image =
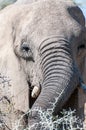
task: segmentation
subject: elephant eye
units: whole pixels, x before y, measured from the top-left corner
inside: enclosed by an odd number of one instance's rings
[[[23,52],[27,52],[27,53],[31,51],[29,47],[26,43],[24,43],[21,45],[21,49]]]
[[[82,57],[85,53],[86,52],[86,48],[85,44],[80,44],[77,49],[78,54],[77,52],[78,56]]]
[[[32,60],[33,62],[33,54],[30,47],[29,46],[27,42],[23,42],[21,45],[21,49],[20,47],[21,53],[21,57],[26,60]]]
[[[85,44],[80,44],[82,45],[78,46],[78,51],[82,49],[85,49]]]

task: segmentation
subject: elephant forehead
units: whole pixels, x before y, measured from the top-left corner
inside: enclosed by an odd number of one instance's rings
[[[37,2],[33,4],[32,3],[30,7],[29,5],[29,11],[26,11],[26,13],[23,20],[21,18],[20,23],[20,29],[18,33],[19,34],[20,32],[21,37],[25,37],[23,36],[27,35],[27,37],[32,38],[38,42],[40,42],[40,39],[43,39],[48,36],[54,35],[58,35],[60,34],[66,37],[69,36],[73,35],[71,34],[78,35],[77,33],[80,31],[80,21],[83,25],[84,21],[84,19],[82,14],[80,10],[75,6],[74,6],[72,2],[65,2],[54,0],[56,1],[51,0],[51,1],[46,0],[48,1],[38,2]],[[72,9],[72,8],[77,10],[71,14],[70,15],[70,11],[68,10]],[[82,20],[80,20],[78,14],[80,14]],[[76,15],[74,16],[73,14],[74,14]],[[75,18],[76,16],[76,20]]]
[[[61,8],[63,9],[60,9],[59,4],[56,3],[56,1],[50,2],[52,1],[44,1],[46,2],[42,2],[39,4],[34,5],[34,8],[33,5],[30,13],[27,13],[26,17],[25,18],[25,23],[27,23],[23,25],[26,25],[26,29],[27,27],[29,32],[29,30],[31,31],[35,31],[37,27],[39,29],[43,28],[42,29],[42,32],[45,28],[45,30],[52,29],[54,30],[58,28],[57,27],[61,29],[62,28],[64,27],[62,26],[61,25],[70,23],[71,21],[69,14],[67,10],[67,7],[66,6],[64,7],[63,8],[61,4]]]

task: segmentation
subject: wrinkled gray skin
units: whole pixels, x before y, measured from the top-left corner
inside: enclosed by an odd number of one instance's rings
[[[29,87],[34,85],[39,86],[41,85],[42,90],[39,96],[35,102],[32,107],[32,111],[33,110],[40,107],[43,110],[52,109],[52,114],[56,115],[68,99],[73,92],[77,86],[81,82],[80,79],[82,77],[83,69],[82,62],[85,56],[86,40],[85,20],[83,15],[80,9],[75,5],[74,5],[72,1],[62,0],[43,0],[36,2],[29,5],[21,5],[20,7],[16,6],[10,8],[8,12],[7,12],[6,8],[3,12],[5,16],[10,17],[9,23],[7,25],[9,24],[9,31],[6,37],[6,42],[11,37],[11,41],[6,43],[11,47],[9,56],[10,58],[11,53],[14,59],[14,63],[16,63],[16,65],[11,65],[15,67],[13,69],[11,66],[12,71],[11,73],[7,70],[8,74],[14,79],[14,78],[15,77],[11,75],[17,72],[15,68],[17,64],[18,65],[21,66],[20,69],[17,74],[17,77],[21,77],[19,82],[22,84],[21,87],[25,84],[24,83],[28,85],[27,81],[28,83],[29,81]],[[30,115],[29,120],[29,125],[31,125],[37,122],[39,122],[40,118],[38,113],[33,111]],[[10,16],[9,14],[13,9],[14,11],[14,15]],[[7,60],[8,62],[5,62],[5,65],[9,63],[10,59],[8,57]],[[16,78],[14,83],[17,85]],[[40,130],[40,126],[36,130]],[[54,103],[54,108],[53,106]]]

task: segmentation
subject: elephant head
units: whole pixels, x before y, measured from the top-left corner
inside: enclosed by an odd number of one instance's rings
[[[83,15],[81,11],[72,1],[60,0],[47,0],[45,1],[41,1],[35,2],[29,5],[22,5],[18,7],[14,7],[10,10],[16,10],[12,16],[9,15],[11,20],[9,20],[5,9],[5,17],[7,17],[9,23],[10,29],[5,37],[5,42],[3,39],[4,45],[3,43],[3,48],[5,52],[5,56],[7,62],[5,64],[10,66],[10,59],[12,58],[14,62],[11,63],[11,69],[9,66],[6,70],[11,77],[12,77],[16,86],[25,86],[25,85],[30,87],[35,86],[41,87],[41,92],[39,96],[35,102],[32,107],[32,112],[29,119],[29,126],[36,122],[39,122],[40,118],[38,113],[33,110],[37,108],[41,108],[45,112],[48,108],[52,110],[52,114],[56,115],[57,113],[62,107],[68,99],[78,85],[82,82],[82,78],[83,68],[82,63],[85,56],[86,42],[85,44],[86,39],[85,20]],[[5,48],[7,45],[8,51],[10,47],[10,52],[8,53]],[[11,75],[15,74],[15,78]],[[11,41],[7,40],[11,38]],[[3,34],[2,36],[1,38],[3,38]],[[10,58],[6,58],[8,56]],[[7,44],[4,43],[7,42]],[[3,54],[3,49],[2,52]]]

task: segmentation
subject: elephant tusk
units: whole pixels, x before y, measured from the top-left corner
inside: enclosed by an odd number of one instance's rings
[[[34,86],[33,90],[32,91],[31,96],[32,98],[36,98],[39,94],[41,90],[41,87]]]

